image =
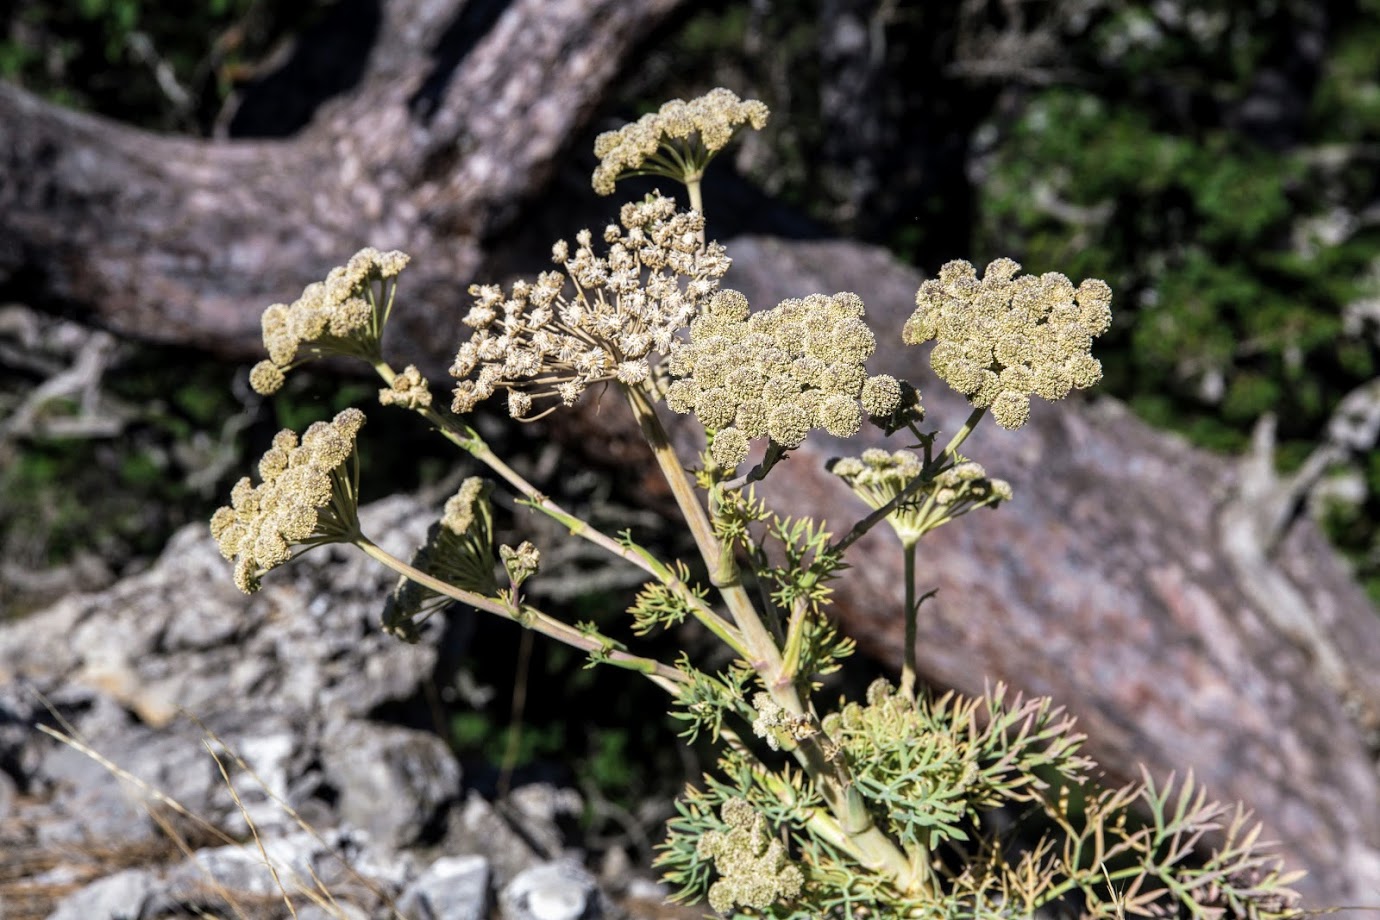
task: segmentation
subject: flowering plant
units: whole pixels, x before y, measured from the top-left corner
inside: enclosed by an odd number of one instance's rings
[[[255,390],[272,393],[297,364],[326,354],[363,359],[383,378],[380,403],[414,411],[538,511],[646,574],[647,582],[628,609],[631,634],[639,637],[693,618],[732,651],[733,662],[715,672],[683,655],[671,662],[644,656],[591,623],[574,623],[530,603],[522,587],[540,571],[541,553],[530,543],[495,546],[490,501],[494,481],[467,478],[411,561],[394,557],[361,532],[355,447],[365,415],[352,408],[298,436],[283,431],[260,463],[260,485],[243,478],[211,525],[241,590],[256,591],[264,574],[306,548],[332,542],[352,544],[401,575],[383,615],[383,629],[411,641],[428,615],[454,601],[506,618],[587,653],[591,661],[637,671],[661,689],[689,739],[707,735],[722,750],[716,771],[683,795],[657,861],[679,898],[735,917],[1026,917],[1055,905],[1091,916],[1283,917],[1294,912],[1291,877],[1261,845],[1244,812],[1210,802],[1192,780],[1100,790],[1071,719],[1048,699],[1026,699],[996,685],[979,698],[928,694],[916,687],[915,626],[923,602],[913,564],[921,537],[961,515],[1011,500],[1012,487],[960,452],[971,432],[988,414],[1005,430],[1025,425],[1032,396],[1054,401],[1101,379],[1090,345],[1110,324],[1111,291],[1102,281],[1022,275],[1015,261],[996,259],[979,275],[968,262],[952,261],[921,286],[901,336],[910,345],[934,342],[929,359],[939,377],[968,398],[973,411],[941,447],[913,384],[866,371],[876,340],[861,299],[852,293],[818,294],[754,311],[742,294],[719,286],[730,262],[723,247],[708,240],[700,188],[706,164],[741,130],[766,123],[766,107],[721,89],[691,102],[678,101],[596,141],[595,191],[608,195],[623,176],[655,174],[685,185],[690,209],[659,193],[622,206],[618,223],[552,247],[553,270],[511,286],[475,285],[451,375],[456,379],[448,409],[434,405],[430,384],[413,365],[398,373],[383,357],[382,338],[406,255],[365,249],[292,304],[269,307],[262,320],[269,357],[250,374]],[[699,552],[695,563],[662,559],[628,534],[612,537],[567,512],[501,460],[464,418],[499,393],[511,418],[529,421],[573,405],[594,385],[621,393],[636,417]],[[897,684],[878,679],[862,699],[827,705],[818,681],[854,650],[829,617],[831,582],[844,574],[847,548],[883,520],[895,530],[905,557],[905,661]],[[874,510],[840,536],[768,506],[754,488],[816,429],[851,438],[867,419],[904,443],[833,460],[830,470]],[[692,416],[705,433],[705,449],[692,459],[679,455],[664,427],[663,412]]]

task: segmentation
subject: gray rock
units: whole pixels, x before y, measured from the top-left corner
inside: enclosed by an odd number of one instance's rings
[[[158,878],[146,870],[128,869],[96,881],[65,897],[49,916],[47,920],[141,920],[147,906],[160,886]]]
[[[228,565],[219,555],[204,526],[192,525],[178,532],[154,567],[98,593],[68,596],[47,610],[0,627],[0,687],[22,682],[55,701],[82,691],[108,696],[152,728],[167,725],[181,708],[203,718],[216,712],[246,705],[292,714],[311,713],[318,723],[327,717],[365,717],[382,704],[409,699],[436,664],[436,628],[418,645],[406,645],[382,634],[377,625],[383,598],[396,579],[363,554],[337,546],[313,553],[268,577],[262,591],[245,597],[230,582]],[[387,548],[405,557],[424,536],[429,512],[411,499],[387,499],[362,511],[365,526]],[[9,756],[14,744],[2,735],[0,757]],[[0,708],[9,709],[8,700],[0,697]]]
[[[5,772],[17,781],[30,775],[36,770],[41,757],[39,746],[35,742],[34,725],[44,720],[46,714],[33,685],[28,681],[14,677],[7,682],[0,672],[0,772]]]
[[[192,857],[170,870],[163,889],[173,902],[188,902],[195,893],[211,890],[227,892],[232,898],[278,897],[284,892],[295,895],[308,892],[327,893],[343,905],[350,905],[368,914],[378,910],[400,889],[412,871],[411,860],[373,848],[365,835],[338,830],[319,834],[306,832],[262,838],[262,849],[255,843],[200,849]]]
[[[4,820],[14,808],[18,792],[15,782],[7,773],[0,771],[0,821]],[[4,917],[0,915],[0,920]]]
[[[490,873],[488,861],[480,856],[446,856],[438,859],[407,887],[398,903],[398,912],[411,920],[484,920],[488,915],[488,896]]]
[[[558,860],[529,868],[518,874],[500,893],[500,906],[506,920],[599,920],[611,916],[612,908],[592,874],[573,861]]]
[[[349,904],[342,904],[337,902],[328,908],[324,908],[315,904],[310,904],[295,908],[296,920],[371,920],[371,915],[359,907]]]
[[[435,617],[417,645],[402,644],[379,630],[379,612],[396,578],[361,553],[344,548],[318,550],[266,578],[263,590],[249,597],[238,592],[204,525],[180,530],[155,565],[100,592],[71,595],[19,621],[0,623],[0,766],[22,793],[0,833],[0,850],[20,845],[42,851],[75,844],[114,846],[144,841],[158,832],[145,809],[164,795],[233,835],[247,836],[251,823],[271,851],[300,844],[299,817],[325,833],[355,825],[372,836],[372,846],[355,854],[369,865],[361,876],[396,896],[410,877],[410,859],[394,852],[431,824],[444,827],[444,810],[458,798],[460,769],[443,742],[431,735],[369,721],[382,706],[394,707],[403,717],[435,670],[444,623]],[[413,499],[396,497],[362,510],[366,533],[405,559],[424,536],[431,512]],[[227,851],[211,851],[209,867],[262,893],[262,864]],[[39,732],[36,723],[56,724],[49,706],[112,768]],[[328,874],[333,861],[310,849],[280,853],[288,864]],[[347,888],[357,884],[343,869],[335,879]],[[138,778],[136,785],[116,778],[119,770]],[[189,886],[197,882],[190,870],[178,879]],[[161,889],[162,895],[176,900],[177,890]]]
[[[521,834],[548,858],[564,855],[564,835],[559,827],[564,820],[577,820],[584,810],[584,800],[575,789],[558,787],[550,783],[530,783],[511,790],[505,801],[506,811]]]
[[[367,832],[378,845],[394,850],[415,842],[426,829],[436,825],[442,809],[459,798],[460,786],[460,767],[445,743],[433,735],[410,729],[353,720],[331,727],[322,739],[321,757],[325,781],[337,791],[337,811],[344,821]]]
[[[440,850],[452,856],[479,855],[487,858],[497,886],[505,886],[525,869],[538,865],[543,857],[489,802],[477,794],[470,793],[459,812],[452,812],[446,835],[439,845]]]
[[[180,531],[156,565],[99,593],[71,596],[17,623],[0,624],[0,765],[21,792],[0,832],[0,850],[18,841],[39,851],[81,845],[141,844],[160,832],[147,809],[168,808],[167,799],[238,838],[263,842],[203,848],[184,861],[140,872],[122,872],[80,890],[60,905],[64,918],[164,916],[195,910],[221,911],[234,898],[276,900],[283,891],[323,888],[353,917],[385,917],[400,898],[414,920],[487,917],[491,885],[508,883],[508,915],[536,920],[589,920],[606,915],[608,903],[591,876],[573,862],[542,864],[564,847],[559,822],[582,808],[578,794],[544,785],[523,786],[500,810],[474,795],[460,808],[461,768],[440,737],[374,720],[380,707],[400,708],[419,698],[439,659],[440,619],[411,647],[381,634],[378,610],[394,580],[359,553],[319,551],[268,577],[262,591],[248,598],[238,593],[203,527]],[[409,499],[393,499],[364,510],[366,529],[388,549],[405,557],[423,534],[429,515]],[[36,731],[36,722],[55,723],[49,705],[105,763]],[[431,832],[445,833],[435,851],[444,854],[420,874],[406,849]]]

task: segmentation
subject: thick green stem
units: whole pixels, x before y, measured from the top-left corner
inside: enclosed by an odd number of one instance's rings
[[[805,717],[814,730],[806,733],[791,751],[813,781],[847,837],[849,850],[868,868],[893,880],[901,890],[924,894],[932,890],[925,858],[913,862],[874,822],[843,758],[828,756],[823,745],[825,737],[812,710],[805,704],[792,677],[786,673],[781,651],[748,596],[732,552],[719,541],[709,517],[644,389],[625,387],[629,402],[710,572],[712,582],[718,588],[749,651],[749,663],[754,667],[775,703],[792,715]]]
[[[688,178],[685,182],[689,197],[689,201],[691,209],[698,212],[703,216],[704,212],[701,182],[701,178],[698,176]]]
[[[743,642],[748,661],[768,683],[780,675],[781,667],[780,651],[742,584],[739,569],[730,549],[724,546],[715,534],[711,521],[675,451],[645,391],[639,387],[623,387],[634,413],[710,573],[710,581],[720,592]],[[804,711],[797,695],[794,707],[787,707],[790,712],[799,713]]]
[[[946,458],[952,459],[959,448],[971,434],[986,412],[986,407],[974,409],[966,420],[964,424],[944,448],[941,457],[941,462]]]

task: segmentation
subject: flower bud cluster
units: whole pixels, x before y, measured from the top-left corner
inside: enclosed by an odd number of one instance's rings
[[[875,349],[875,337],[863,319],[863,302],[852,292],[787,300],[770,310],[750,314],[746,298],[739,291],[723,290],[710,299],[705,313],[690,323],[690,341],[673,345],[666,367],[676,379],[665,391],[666,405],[678,414],[692,413],[712,435],[711,454],[722,467],[734,467],[746,459],[750,440],[767,437],[784,448],[798,447],[811,429],[820,428],[844,438],[858,431],[864,413],[874,417],[890,415],[902,401],[901,383],[888,375],[866,376],[865,363]]]
[[[1016,277],[1021,267],[1010,259],[997,259],[988,265],[980,281],[971,263],[956,260],[943,265],[937,278],[924,282],[916,295],[917,308],[905,325],[902,338],[909,345],[935,340],[930,362],[936,373],[977,407],[989,407],[996,422],[1006,429],[1020,428],[1028,419],[1032,394],[1051,401],[1064,398],[1071,390],[1090,387],[1101,379],[1102,367],[1090,353],[1092,341],[1111,325],[1111,291],[1103,280],[1086,279],[1076,289],[1067,277],[1058,273]]]
[[[340,469],[354,454],[356,434],[366,419],[362,412],[352,408],[340,412],[333,421],[313,423],[300,438],[290,430],[279,431],[258,465],[262,483],[257,487],[245,476],[231,490],[231,505],[218,508],[211,521],[211,531],[224,557],[234,561],[234,583],[245,594],[259,590],[261,574],[290,560],[293,546],[334,542],[348,536],[355,528],[356,500],[351,478]]]
[[[985,505],[994,506],[1013,497],[1012,488],[1006,480],[989,478],[981,464],[966,460],[944,470],[914,491],[886,519],[904,543],[912,543],[928,530],[974,507]],[[850,489],[874,509],[884,507],[899,495],[923,472],[923,464],[917,455],[907,450],[888,452],[879,448],[869,448],[860,456],[837,459],[830,466],[831,472],[843,479]]]
[[[417,550],[410,563],[413,567],[459,588],[488,596],[496,596],[498,591],[493,550],[491,505],[489,499],[493,485],[480,477],[468,477],[446,503],[441,520],[432,526],[422,547]],[[386,604],[383,620],[385,632],[408,641],[417,641],[419,623],[433,611],[449,603],[449,599],[408,578],[402,577]]]
[[[644,383],[650,375],[649,353],[667,351],[677,331],[687,325],[714,290],[731,263],[719,244],[700,244],[705,221],[697,212],[676,212],[674,200],[655,193],[642,202],[624,205],[620,215],[621,227],[611,224],[602,235],[609,248],[605,257],[596,256],[589,230],[580,232],[573,256],[565,240],[553,246],[553,259],[565,272],[543,272],[535,283],[517,282],[506,296],[498,285],[472,286],[473,305],[463,321],[475,331],[461,347],[449,372],[460,380],[454,391],[453,411],[464,414],[500,389],[507,390],[509,415],[519,419],[540,417],[532,414],[537,400],[553,398],[570,407],[590,384],[613,380],[629,385]]]
[[[815,733],[809,717],[802,714],[792,714],[773,700],[767,693],[759,692],[753,696],[752,704],[757,716],[753,723],[753,731],[756,736],[763,739],[773,751],[780,750],[784,740],[792,749],[799,742]]]
[[[779,899],[788,901],[800,895],[805,877],[799,867],[791,864],[785,845],[772,835],[766,819],[746,799],[734,798],[724,802],[720,813],[727,830],[705,832],[696,847],[702,858],[711,858],[720,877],[710,888],[708,898],[711,908],[726,915],[739,906],[767,912]]]
[[[663,104],[658,112],[648,114],[616,131],[606,132],[596,137],[594,153],[601,160],[593,176],[593,189],[602,196],[613,193],[616,181],[628,175],[658,174],[682,181],[695,177],[688,174],[700,171],[717,152],[727,145],[739,128],[745,124],[759,130],[765,126],[769,113],[765,104],[757,100],[742,100],[729,89],[719,88],[688,102],[678,99]],[[663,158],[657,155],[664,146],[678,154]]]
[[[281,388],[288,369],[313,358],[335,355],[373,360],[378,355],[383,326],[391,305],[396,278],[410,258],[400,251],[381,252],[369,247],[357,252],[345,265],[331,270],[325,281],[309,284],[293,304],[274,304],[266,309],[261,320],[264,344],[270,357],[251,368],[250,383],[255,391],[266,396]]]
[[[429,408],[432,402],[432,397],[428,383],[416,366],[410,365],[401,373],[396,375],[390,387],[379,389],[379,401],[383,406],[396,405],[415,410]]]

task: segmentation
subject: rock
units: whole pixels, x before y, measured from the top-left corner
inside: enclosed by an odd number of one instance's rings
[[[507,813],[525,839],[531,842],[537,851],[549,858],[564,855],[565,838],[561,826],[578,820],[584,809],[583,799],[575,789],[561,788],[547,782],[536,782],[514,788],[503,803],[507,806]]]
[[[155,876],[146,870],[128,869],[92,883],[65,897],[49,916],[48,920],[139,920],[159,885]]]
[[[479,855],[488,859],[497,885],[505,886],[522,871],[539,863],[542,857],[525,837],[517,832],[492,804],[477,794],[472,793],[467,796],[461,809],[452,813],[446,835],[439,845],[440,850],[452,856]]]
[[[337,810],[342,820],[367,832],[379,845],[393,850],[417,842],[423,833],[435,826],[444,808],[460,796],[460,767],[445,743],[435,736],[407,728],[385,726],[353,720],[334,725],[323,737],[321,753],[324,779],[338,794]]]
[[[532,867],[518,874],[501,892],[500,904],[505,920],[600,920],[611,915],[612,908],[592,874],[576,863],[566,860],[559,860]]]
[[[379,720],[384,710],[412,725],[430,724],[418,701],[441,656],[442,618],[432,621],[418,645],[403,645],[378,630],[378,611],[394,579],[361,553],[316,552],[269,577],[261,593],[247,597],[237,592],[204,527],[180,531],[156,565],[101,592],[71,596],[21,621],[0,625],[0,852],[49,866],[46,883],[67,886],[102,870],[97,859],[75,865],[60,854],[129,848],[167,854],[88,885],[54,906],[63,918],[136,918],[231,910],[234,902],[273,904],[283,892],[328,891],[345,916],[365,920],[395,916],[389,905],[401,901],[408,917],[453,920],[487,917],[491,886],[514,882],[507,904],[533,920],[606,917],[608,900],[575,862],[540,863],[564,850],[562,823],[582,810],[579,794],[540,783],[518,788],[501,811],[475,794],[462,801],[461,767],[441,737]],[[366,533],[404,557],[423,536],[430,514],[414,500],[397,497],[362,510]],[[151,808],[188,826],[194,853],[186,858],[162,841]],[[85,750],[57,743],[35,727],[65,723]],[[180,809],[244,843],[219,846]],[[437,843],[424,872],[409,847]],[[320,909],[301,904],[299,919]]]
[[[452,857],[447,855],[436,860],[417,878],[411,882],[398,902],[398,912],[412,920],[484,920],[488,915],[488,893],[490,870],[487,860],[479,856]]]
[[[411,873],[411,861],[374,847],[365,835],[340,829],[319,834],[305,831],[261,839],[261,845],[253,843],[202,849],[169,872],[164,889],[174,897],[185,901],[201,890],[225,891],[233,897],[279,897],[282,893],[327,892],[335,900],[353,905],[371,914],[384,906],[385,894],[397,891]]]
[[[444,828],[446,810],[459,799],[461,769],[442,740],[430,734],[373,720],[382,708],[414,724],[429,724],[420,689],[435,670],[444,618],[435,618],[417,645],[401,644],[378,629],[379,610],[395,579],[363,554],[338,548],[317,551],[269,577],[262,591],[250,597],[238,592],[204,525],[180,530],[155,565],[100,592],[72,595],[22,620],[0,624],[0,768],[21,794],[0,828],[0,851],[48,855],[76,845],[94,851],[155,844],[161,832],[147,813],[151,806],[166,814],[182,809],[239,839],[249,838],[251,825],[270,852],[327,880],[327,854],[303,837],[302,822],[351,845],[370,868],[358,873],[396,895],[411,876],[411,858],[396,852],[430,827]],[[384,547],[404,557],[422,540],[431,514],[414,499],[397,498],[362,509],[365,530]],[[205,866],[185,868],[156,890],[174,902],[206,869],[256,893],[266,890],[260,857],[222,848],[203,851]],[[56,742],[35,729],[60,720],[98,757]],[[337,880],[348,889],[357,883],[342,871]]]

